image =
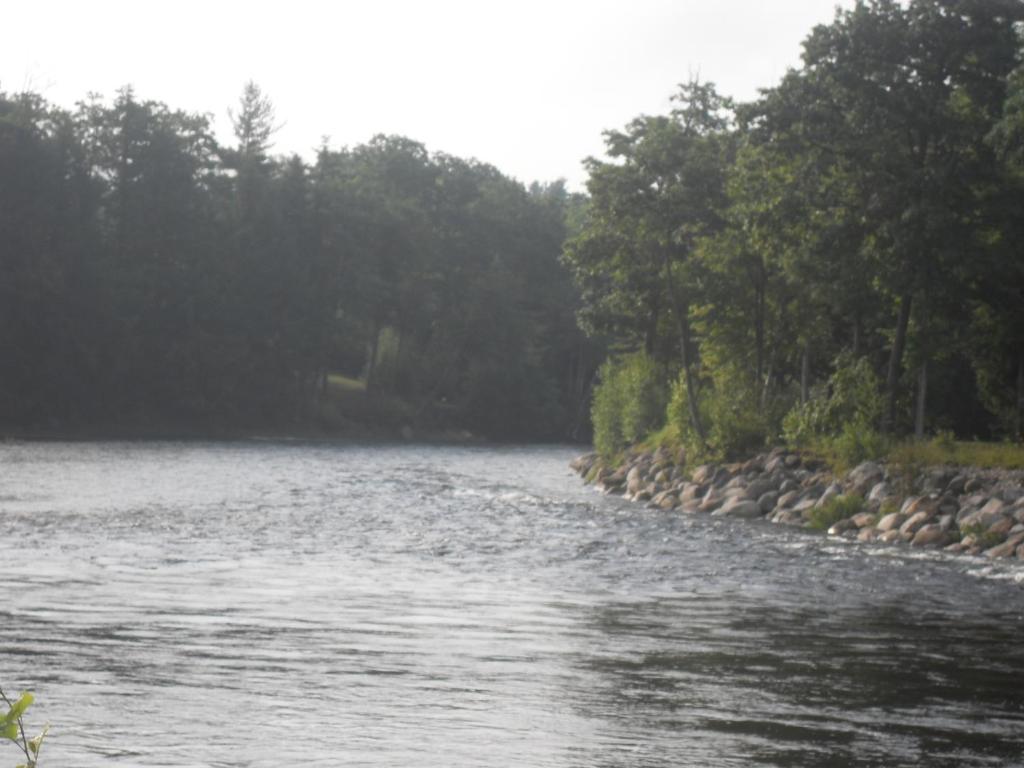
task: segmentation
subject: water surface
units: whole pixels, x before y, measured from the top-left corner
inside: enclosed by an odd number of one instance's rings
[[[39,701],[29,720],[54,724],[43,766],[450,766],[547,768],[575,766],[1024,766],[1024,573],[1020,567],[839,543],[785,528],[649,510],[592,492],[567,470],[571,447],[473,448],[250,442],[218,444],[150,443],[6,444],[0,450],[0,685],[34,688]],[[17,759],[10,746],[0,759]]]

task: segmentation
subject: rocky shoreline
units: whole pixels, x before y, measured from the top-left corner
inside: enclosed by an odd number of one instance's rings
[[[828,530],[826,534],[872,544],[900,545],[996,559],[1014,558],[1024,562],[1024,472],[946,466],[900,469],[875,462],[865,462],[843,475],[832,474],[821,460],[780,448],[738,463],[705,464],[688,471],[682,459],[662,447],[655,452],[632,452],[617,466],[607,466],[593,453],[580,456],[571,463],[572,468],[602,492],[619,494],[652,507],[684,513],[767,520],[772,523]]]

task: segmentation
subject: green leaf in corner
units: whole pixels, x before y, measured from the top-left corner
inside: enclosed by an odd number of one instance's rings
[[[10,740],[17,740],[19,733],[17,722],[12,722],[10,723],[3,723],[0,727],[0,737]]]
[[[23,715],[28,708],[34,701],[34,696],[29,692],[22,692],[20,698],[11,706],[10,710],[4,717],[2,721],[4,725],[14,722]]]

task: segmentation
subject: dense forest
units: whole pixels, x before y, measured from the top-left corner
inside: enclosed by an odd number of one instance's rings
[[[603,367],[593,409],[596,444],[608,456],[655,429],[697,455],[735,455],[781,439],[798,446],[836,440],[853,458],[878,452],[890,435],[954,434],[964,438],[1021,438],[1024,391],[1024,79],[1021,27],[1024,5],[1017,0],[870,0],[836,13],[833,23],[813,28],[803,45],[802,63],[752,103],[735,105],[708,83],[692,81],[680,87],[670,114],[638,117],[622,130],[607,132],[607,158],[589,160],[588,203],[582,224],[566,244],[566,258],[582,292],[582,326],[611,339],[616,353]]]
[[[607,157],[587,159],[587,194],[570,194],[561,183],[525,186],[485,164],[434,153],[407,137],[379,136],[356,148],[321,147],[312,161],[272,155],[276,118],[270,100],[250,82],[231,114],[235,133],[228,146],[213,138],[209,119],[120,91],[110,104],[95,96],[66,111],[32,93],[0,94],[0,427],[10,431],[206,431],[313,426],[337,433],[374,423],[430,430],[457,428],[504,440],[586,438],[589,401],[597,446],[608,455],[658,429],[696,454],[727,456],[780,440],[799,445],[837,438],[865,452],[889,435],[952,433],[965,438],[1021,438],[1024,407],[1024,77],[1020,0],[865,0],[808,34],[801,64],[752,103],[736,104],[698,79],[680,86],[669,114],[642,116],[606,135]]]
[[[208,117],[174,110],[123,88],[110,104],[94,96],[68,112],[29,92],[0,97],[0,428],[58,433],[205,433],[314,427],[342,434],[382,426],[435,430],[458,428],[497,438],[564,438],[585,428],[588,388],[603,351],[575,328],[576,291],[559,259],[570,209],[580,203],[559,184],[526,187],[485,164],[434,153],[408,138],[381,135],[354,149],[321,147],[313,162],[271,155],[277,118],[268,96],[249,82],[231,113],[235,136],[229,147],[215,141]]]

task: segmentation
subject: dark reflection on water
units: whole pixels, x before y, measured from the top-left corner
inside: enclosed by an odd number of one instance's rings
[[[565,470],[570,448],[483,449],[245,443],[208,445],[144,444],[7,445],[0,448],[0,684],[34,686],[41,701],[34,715],[54,723],[50,765],[270,766],[292,761],[313,766],[1021,766],[1024,737],[1024,583],[1021,568],[844,545],[789,530],[644,510],[592,494]]]
[[[850,613],[731,602],[727,610],[714,599],[692,604],[686,598],[602,606],[592,621],[604,636],[624,639],[624,646],[651,650],[632,654],[593,656],[580,660],[582,669],[599,677],[601,693],[633,732],[686,734],[670,757],[646,764],[821,766],[826,765],[1011,765],[1021,757],[1024,716],[1024,648],[1020,640],[1021,615],[994,613],[990,621],[970,620],[956,624],[890,606],[860,606]],[[672,618],[687,616],[687,627],[672,626]]]

